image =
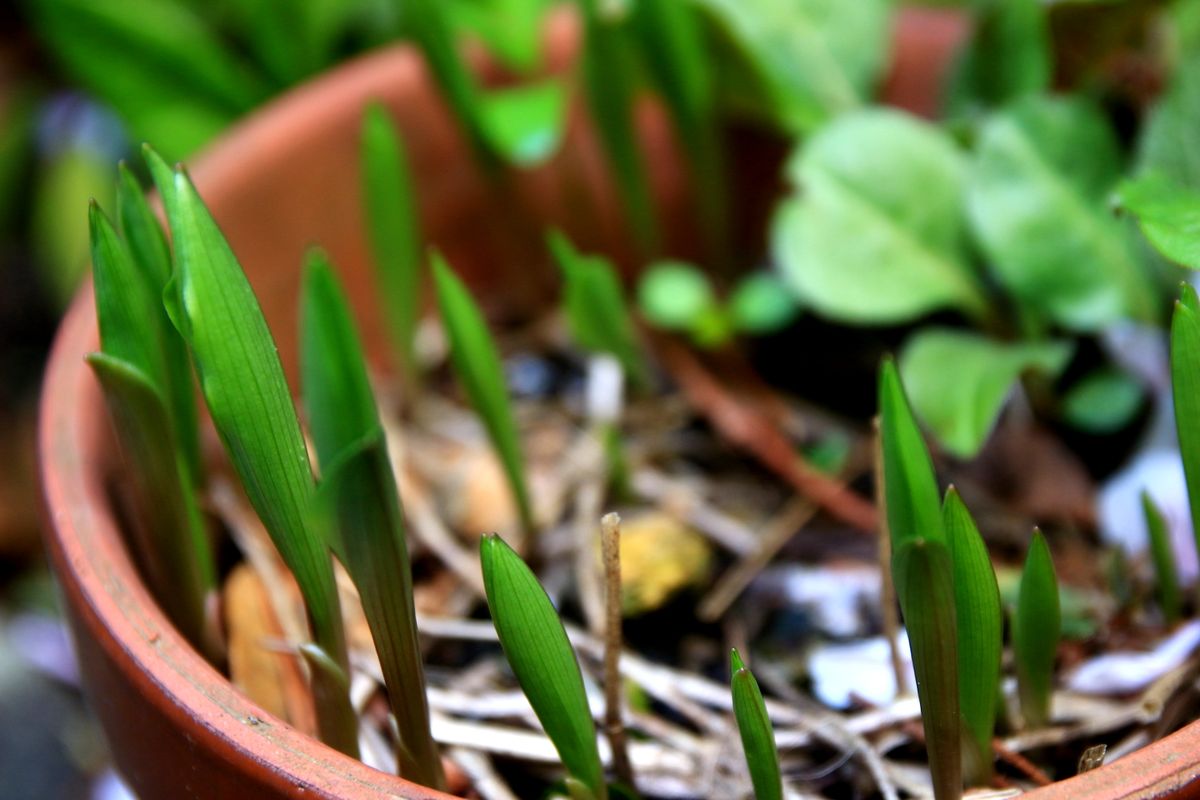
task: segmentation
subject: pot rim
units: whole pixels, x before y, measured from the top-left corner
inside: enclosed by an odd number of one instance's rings
[[[39,410],[38,451],[47,547],[64,599],[123,675],[158,711],[188,733],[194,744],[226,762],[246,765],[284,795],[331,798],[373,795],[425,800],[462,800],[371,768],[292,728],[245,697],[183,639],[149,595],[130,559],[100,469],[107,422],[101,395],[82,357],[99,346],[91,280],[79,290],[59,328],[46,367]],[[394,89],[398,74],[409,80],[427,80],[419,54],[401,43],[358,57],[301,86],[288,91],[237,123],[192,161],[194,179],[207,195],[235,193],[246,164],[296,125],[318,115],[358,113],[367,100]],[[1038,800],[1156,798],[1200,795],[1191,785],[1200,777],[1200,724],[1199,720],[1108,765],[1031,792]]]

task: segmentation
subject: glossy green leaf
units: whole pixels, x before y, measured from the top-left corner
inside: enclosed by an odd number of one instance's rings
[[[1183,50],[1184,58],[1175,69],[1167,89],[1154,105],[1140,131],[1137,149],[1137,173],[1156,172],[1192,191],[1200,191],[1200,162],[1195,145],[1195,132],[1200,126],[1200,55],[1193,51]],[[1176,3],[1182,9],[1190,4]]]
[[[603,144],[629,224],[643,249],[652,252],[657,248],[658,230],[645,166],[636,135],[634,108],[637,93],[636,76],[632,59],[632,40],[624,14],[601,7],[604,0],[578,0],[584,22],[584,47],[581,65],[583,84],[592,120]]]
[[[1058,585],[1049,549],[1041,532],[1035,529],[1023,569],[1012,633],[1013,650],[1016,664],[1021,712],[1028,727],[1039,728],[1049,724],[1051,696],[1054,678],[1054,668],[1061,629]]]
[[[644,385],[648,382],[648,374],[633,322],[626,305],[620,280],[610,261],[599,255],[583,255],[576,250],[565,236],[554,231],[549,238],[549,245],[564,275],[564,304],[572,336],[580,346],[593,351],[609,353],[619,361],[629,378]]]
[[[215,426],[250,501],[301,589],[316,643],[341,666],[347,662],[342,622],[330,555],[323,534],[317,530],[311,515],[315,488],[308,455],[276,347],[253,292],[231,248],[185,172],[176,172],[172,200],[167,203],[178,277],[171,283],[175,290],[176,319],[188,344],[203,396]],[[337,715],[336,706],[318,708],[318,715]],[[333,719],[321,724],[337,727]]]
[[[414,348],[415,332],[418,325],[423,283],[423,262],[417,205],[410,171],[402,141],[386,107],[374,103],[366,110],[361,131],[361,158],[364,205],[384,317],[407,381],[413,387],[419,376]]]
[[[640,279],[637,292],[640,313],[652,324],[663,329],[680,331],[690,329],[702,314],[716,306],[716,300],[711,285],[703,271],[692,265],[681,262],[670,261],[656,263],[647,268]]]
[[[879,382],[879,415],[887,523],[895,553],[903,542],[917,538],[937,541],[944,541],[944,531],[940,501],[932,461],[914,417],[894,363],[888,358],[881,366]]]
[[[309,254],[304,281],[301,330],[301,370],[305,404],[322,475],[318,499],[331,507],[337,530],[338,552],[360,593],[363,609],[374,640],[401,742],[399,757],[401,775],[422,785],[441,788],[445,782],[438,750],[432,738],[417,628],[404,516],[361,345],[349,305],[325,256],[317,250]]]
[[[799,313],[799,309],[788,288],[780,278],[772,273],[757,272],[748,276],[738,283],[729,297],[728,308],[731,321],[735,329],[742,333],[754,335],[768,334],[780,330],[795,320]]]
[[[962,791],[962,744],[963,734],[959,694],[957,628],[953,569],[949,550],[944,542],[918,537],[903,540],[895,549],[892,560],[892,571],[910,644],[935,798],[939,800],[958,800]]]
[[[1176,561],[1166,524],[1161,512],[1147,491],[1143,490],[1141,500],[1148,533],[1151,554],[1156,577],[1155,592],[1160,608],[1167,623],[1172,624],[1180,619],[1181,603]]]
[[[942,510],[952,564],[956,625],[960,708],[973,750],[964,760],[969,785],[986,785],[990,780],[992,769],[991,741],[994,731],[1003,642],[1003,615],[998,585],[986,546],[969,512],[953,487],[946,494]]]
[[[727,102],[773,122],[791,133],[808,133],[837,115],[857,106],[868,96],[885,65],[890,24],[891,4],[883,0],[863,0],[851,3],[834,0],[698,0],[719,34],[718,38],[731,44],[735,55],[724,72],[728,84],[723,91]]]
[[[960,56],[952,75],[949,92],[949,105],[952,113],[965,113],[1001,105],[1025,95],[1040,92],[1048,88],[1054,70],[1046,7],[1038,0],[984,0],[974,3],[974,22],[972,38]]]
[[[999,281],[1027,307],[1073,330],[1092,331],[1125,317],[1152,322],[1158,313],[1153,287],[1119,221],[1113,218],[1106,203],[1122,165],[1116,139],[1100,110],[1080,99],[1027,97],[989,120],[982,131],[971,175],[967,206],[972,225]]]
[[[781,204],[771,227],[772,252],[784,275],[803,304],[834,320],[857,324],[884,324],[910,321],[933,310],[950,307],[978,317],[987,312],[984,290],[965,253],[962,213],[965,162],[952,139],[933,125],[896,110],[872,109],[846,115],[820,131],[807,141],[787,169],[800,193]]]
[[[760,688],[751,671],[746,667],[736,649],[731,650],[731,682],[733,709],[752,783],[756,800],[783,800],[782,778],[773,729]]]
[[[1200,301],[1193,286],[1182,284],[1180,300],[1176,303],[1171,325],[1170,354],[1173,400],[1177,435],[1185,473],[1193,528],[1200,548]]]
[[[1070,359],[1073,349],[1069,342],[997,342],[968,331],[926,327],[916,332],[906,343],[899,359],[899,366],[913,409],[947,451],[961,458],[971,458],[979,452],[993,428],[1007,399],[1021,375],[1032,370],[1053,379],[1060,374]]]
[[[218,651],[208,632],[205,608],[206,594],[216,586],[213,558],[195,493],[188,479],[185,464],[173,444],[174,432],[162,396],[143,371],[129,362],[104,353],[91,353],[86,359],[99,380],[128,464],[143,523],[132,526],[137,544],[135,558],[144,571],[157,600],[182,633],[212,660]]]
[[[1146,391],[1138,380],[1115,368],[1102,368],[1087,375],[1067,391],[1063,398],[1063,415],[1070,424],[1084,431],[1102,434],[1115,432],[1129,423],[1141,408],[1146,398]]]
[[[541,81],[500,89],[492,89],[482,96],[480,110],[483,128],[492,149],[509,163],[521,167],[533,167],[545,162],[560,148],[566,125],[567,87],[560,79],[550,78]]]
[[[527,532],[532,532],[534,525],[518,431],[507,393],[500,358],[481,312],[468,291],[439,254],[433,255],[433,271],[439,310],[450,344],[451,356],[457,375],[471,403],[480,417],[503,467],[515,500],[522,523]]]
[[[147,311],[147,323],[156,331],[163,351],[166,373],[164,386],[177,438],[194,483],[203,482],[194,385],[186,346],[168,318],[159,300],[172,272],[170,251],[158,218],[151,209],[146,199],[143,186],[123,162],[119,168],[119,180],[117,190],[118,221],[121,232],[131,254],[154,298],[154,312]]]
[[[549,598],[534,575],[516,553],[499,537],[489,533],[481,539],[481,560],[486,594],[494,625],[506,657],[520,685],[570,775],[582,783],[600,800],[608,796],[593,722],[579,666],[562,624]]]
[[[1147,173],[1138,178],[1124,181],[1118,189],[1117,198],[1122,207],[1136,217],[1143,233],[1159,253],[1174,263],[1193,269],[1200,269],[1200,191],[1186,188],[1158,173]]]

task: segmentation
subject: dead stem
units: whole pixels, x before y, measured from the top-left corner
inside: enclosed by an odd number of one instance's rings
[[[771,561],[779,551],[815,514],[816,507],[811,500],[803,497],[795,497],[788,501],[780,511],[766,523],[753,551],[743,557],[723,573],[711,590],[702,598],[697,607],[697,615],[702,621],[711,622],[721,617],[751,582]]]
[[[606,619],[603,679],[605,702],[605,732],[612,750],[612,765],[617,778],[631,789],[636,786],[627,748],[626,734],[622,717],[622,682],[620,672],[620,663],[622,648],[622,606],[620,560],[620,517],[615,513],[608,513],[601,520],[601,546],[604,574]]]
[[[877,531],[879,564],[881,576],[881,618],[884,635],[888,643],[897,696],[904,694],[907,690],[907,677],[899,647],[898,639],[899,623],[897,603],[891,568],[891,542],[886,513],[886,491],[883,461],[880,420],[877,415],[872,421],[872,441],[875,503],[879,510]]]

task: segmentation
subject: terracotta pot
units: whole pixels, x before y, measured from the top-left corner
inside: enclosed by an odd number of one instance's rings
[[[351,63],[279,100],[240,125],[193,163],[192,175],[238,253],[258,294],[287,365],[295,365],[295,311],[301,255],[310,242],[327,248],[354,296],[368,340],[382,341],[371,291],[359,202],[357,143],[362,108],[376,98],[389,104],[404,132],[421,199],[425,232],[486,301],[503,300],[507,308],[537,294],[545,279],[541,226],[564,227],[584,248],[602,248],[629,258],[628,238],[598,146],[578,113],[572,121],[568,151],[543,168],[499,181],[482,176],[414,51],[399,46]],[[98,347],[92,291],[82,290],[62,324],[46,374],[39,443],[50,558],[59,578],[88,696],[108,736],[117,766],[142,798],[448,798],[347,758],[281,722],[242,696],[179,636],[152,600],[126,550],[109,489],[120,474],[104,404],[81,356]],[[1120,762],[1043,792],[1044,797],[1165,797],[1192,778],[1200,751],[1200,728],[1193,726]],[[666,119],[649,105],[639,115],[641,139],[669,250],[687,255],[694,238],[683,170]],[[558,16],[549,30],[549,69],[563,68],[577,48],[577,28],[568,16]],[[914,95],[911,82],[894,76],[913,110],[929,110],[931,82]],[[935,47],[946,53],[946,28],[937,28]],[[912,21],[902,24],[902,41],[913,41]]]

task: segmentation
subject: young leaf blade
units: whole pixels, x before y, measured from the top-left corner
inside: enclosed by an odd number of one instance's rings
[[[947,540],[952,562],[958,662],[958,677],[961,713],[975,751],[965,761],[971,785],[985,785],[990,779],[992,763],[991,742],[994,730],[997,694],[999,690],[1003,639],[1003,615],[998,585],[986,546],[969,512],[952,486],[946,494],[943,511]]]
[[[1151,554],[1156,576],[1156,595],[1165,620],[1169,625],[1175,623],[1180,617],[1181,604],[1176,563],[1165,521],[1161,512],[1148,492],[1143,490],[1141,500],[1149,538]]]
[[[500,358],[482,315],[467,289],[440,255],[435,253],[432,258],[434,279],[440,314],[450,342],[451,355],[455,370],[472,404],[482,420],[503,467],[515,499],[523,527],[528,533],[534,530],[532,508],[527,487],[518,433],[506,390]]]
[[[580,669],[564,628],[548,596],[524,562],[503,540],[492,533],[481,538],[481,560],[486,594],[494,625],[506,657],[520,685],[571,776],[580,781],[600,800],[608,795],[593,722]]]
[[[425,786],[440,788],[445,784],[439,753],[432,738],[412,589],[412,578],[402,506],[366,369],[365,359],[348,303],[324,254],[315,250],[309,256],[304,280],[301,333],[301,369],[305,403],[322,475],[318,500],[332,506],[336,522],[337,550],[359,591],[365,615],[376,647],[400,737],[400,774]]]
[[[1185,473],[1192,521],[1197,543],[1200,548],[1200,302],[1194,288],[1187,284],[1182,284],[1180,300],[1176,303],[1171,323],[1170,350],[1171,378],[1177,436]]]
[[[1049,723],[1053,672],[1061,628],[1058,585],[1049,549],[1041,532],[1035,529],[1022,573],[1013,630],[1013,647],[1017,669],[1018,687],[1021,710],[1027,726],[1031,728],[1043,727]]]
[[[315,488],[305,444],[276,347],[252,289],[226,239],[184,171],[178,171],[173,182],[173,196],[168,201],[169,220],[176,252],[177,276],[173,283],[178,322],[189,346],[201,390],[215,426],[250,501],[296,580],[303,596],[316,644],[342,668],[347,664],[346,645],[330,555],[324,539],[311,518]],[[318,714],[336,715],[342,711],[334,704],[318,709]]]
[[[363,120],[361,134],[361,155],[363,195],[369,234],[384,315],[406,379],[413,387],[418,376],[414,342],[422,294],[423,276],[418,213],[411,174],[400,136],[385,106],[374,104],[368,108]]]
[[[609,353],[619,361],[630,379],[642,385],[648,382],[647,370],[639,348],[635,326],[626,306],[620,282],[610,261],[600,256],[585,256],[578,252],[564,235],[556,231],[550,234],[549,245],[564,275],[564,303],[572,336],[579,345],[590,350]]]
[[[962,731],[958,679],[957,626],[954,602],[953,569],[949,550],[944,542],[921,537],[904,539],[893,552],[892,567],[897,593],[910,643],[935,797],[939,800],[954,800],[962,795]]]
[[[882,363],[879,382],[879,406],[887,521],[895,552],[903,542],[917,538],[944,541],[943,520],[932,461],[912,412],[894,362],[889,358]]]
[[[734,714],[750,774],[756,800],[783,800],[782,776],[772,725],[768,715],[762,693],[751,671],[746,667],[736,649],[731,650],[731,689]]]

